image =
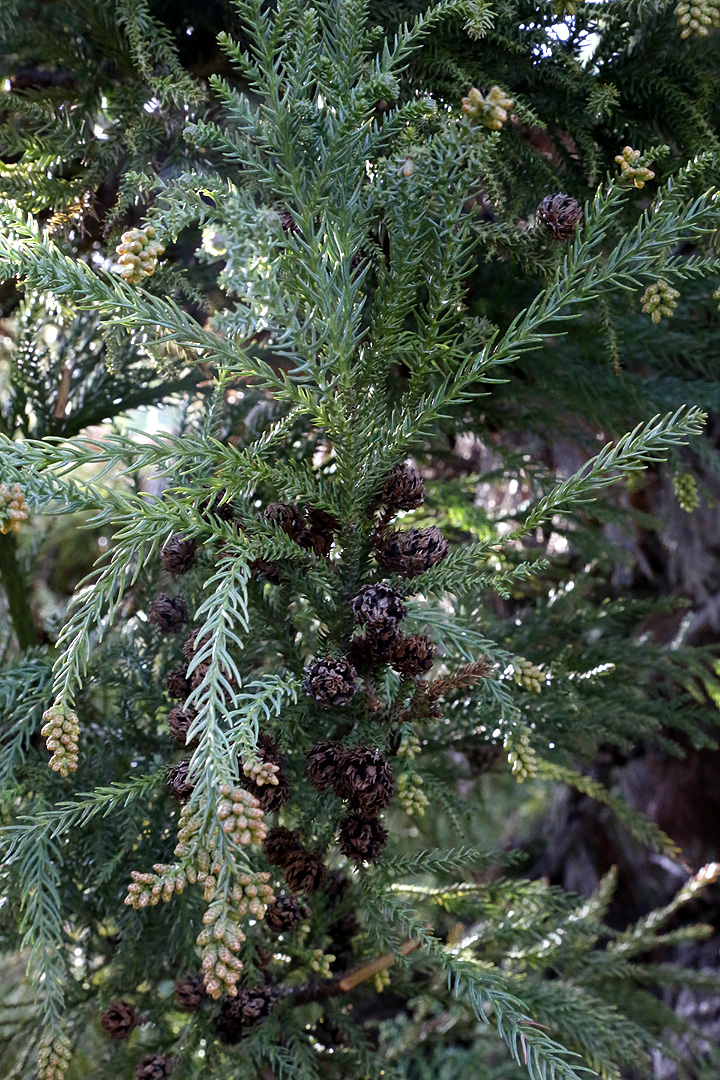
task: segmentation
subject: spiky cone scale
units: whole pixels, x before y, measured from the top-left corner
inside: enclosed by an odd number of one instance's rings
[[[573,237],[583,216],[583,210],[579,203],[572,197],[563,193],[558,193],[544,198],[539,205],[536,212],[538,221],[548,229],[556,240],[563,242]]]
[[[351,602],[354,620],[356,624],[371,627],[387,627],[395,624],[405,618],[407,611],[401,595],[398,591],[383,583],[364,586]]]
[[[197,558],[197,543],[194,538],[187,538],[180,535],[174,535],[165,544],[160,553],[160,559],[163,567],[175,576],[187,573],[195,563]]]
[[[337,797],[346,801],[351,808],[373,816],[389,805],[392,800],[393,790],[392,772],[388,763],[379,751],[366,746],[358,746],[347,750],[341,755],[338,765],[334,790]]]
[[[394,465],[384,484],[381,495],[381,500],[386,507],[394,512],[399,510],[408,511],[415,509],[424,503],[425,496],[425,487],[424,480],[415,466],[406,462]]]
[[[289,932],[296,928],[307,915],[307,909],[293,893],[289,893],[283,890],[278,896],[274,903],[268,906],[265,915],[265,923],[272,931],[279,934]]]
[[[358,814],[350,814],[341,821],[339,826],[338,845],[343,855],[354,862],[374,862],[380,857],[387,841],[387,831],[377,817],[368,817]]]
[[[399,634],[395,641],[390,662],[392,667],[406,678],[413,678],[428,672],[433,665],[437,650],[433,642],[425,636],[417,634],[406,637]]]
[[[197,715],[194,709],[184,709],[179,706],[170,711],[167,718],[168,725],[172,739],[182,747],[192,747],[197,745],[197,740],[193,740],[192,744],[187,744],[187,736],[191,725]]]
[[[303,547],[311,548],[317,556],[325,556],[329,555],[335,536],[340,531],[340,524],[334,516],[318,508],[308,507],[306,512],[307,528],[300,541]]]
[[[171,1073],[175,1067],[176,1061],[159,1054],[149,1054],[144,1056],[138,1064],[135,1073],[137,1080],[165,1080]]]
[[[104,1033],[116,1042],[123,1041],[140,1022],[134,1005],[124,1000],[120,1000],[109,1005],[100,1015],[100,1025]]]
[[[302,849],[300,829],[291,830],[284,826],[275,826],[270,828],[263,844],[263,851],[267,859],[271,864],[282,868],[293,854]]]
[[[170,768],[167,779],[167,787],[172,798],[179,801],[184,801],[188,799],[194,789],[194,783],[188,779],[189,759],[184,759]]]
[[[161,592],[150,604],[149,615],[149,622],[164,633],[171,634],[178,633],[187,622],[188,618],[187,606],[183,596],[171,596]]]
[[[393,530],[383,533],[377,538],[376,549],[376,557],[379,564],[387,571],[396,573],[400,576],[411,579],[428,570],[442,561],[449,553],[449,544],[438,527],[434,526],[421,530],[412,528],[404,532]]]
[[[382,624],[368,625],[363,635],[354,635],[350,640],[348,651],[348,657],[352,664],[360,671],[368,671],[377,666],[388,664],[391,660],[398,632],[395,622],[389,621]]]
[[[276,995],[272,988],[263,986],[251,988],[243,987],[234,998],[227,998],[223,1000],[218,1014],[213,1023],[213,1029],[221,1042],[231,1045],[240,1041],[249,1030],[261,1024],[270,1014],[275,1006]]]
[[[207,1000],[207,994],[205,989],[203,977],[198,974],[189,974],[177,980],[175,985],[174,996],[175,1005],[181,1010],[187,1012],[193,1012],[199,1010]]]
[[[187,678],[187,670],[184,666],[170,671],[166,677],[165,684],[169,696],[176,700],[184,701],[189,695],[191,691],[191,685]]]
[[[263,513],[263,516],[267,522],[277,524],[286,535],[298,543],[304,535],[306,527],[301,508],[298,505],[282,502],[268,504]]]
[[[24,521],[28,520],[28,513],[29,509],[21,485],[16,483],[11,485],[0,483],[0,534],[5,535],[19,532]]]
[[[338,771],[343,752],[343,747],[339,742],[324,740],[314,745],[306,754],[304,774],[309,781],[317,791],[322,792],[333,788],[338,778]]]
[[[319,851],[310,852],[303,848],[299,848],[289,853],[282,867],[287,885],[294,892],[312,893],[321,887],[323,882],[325,871],[322,855]]]
[[[78,716],[74,711],[57,703],[43,713],[42,720],[41,734],[46,740],[46,748],[52,755],[49,761],[49,767],[63,778],[67,778],[69,773],[77,770],[79,758],[78,746],[80,733]]]
[[[315,661],[306,670],[302,688],[304,692],[326,709],[346,706],[352,699],[358,689],[355,683],[357,671],[347,657],[327,657]]]

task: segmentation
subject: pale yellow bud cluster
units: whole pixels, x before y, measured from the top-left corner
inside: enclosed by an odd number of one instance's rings
[[[243,965],[236,955],[246,938],[239,924],[239,917],[224,899],[210,906],[203,916],[204,927],[196,939],[197,944],[201,947],[201,963],[206,991],[212,998],[217,999],[223,995],[237,996],[237,984]]]
[[[243,765],[244,775],[249,778],[256,784],[260,786],[267,784],[274,786],[279,784],[278,774],[280,770],[278,765],[268,762],[258,762],[254,764],[249,762]]]
[[[43,713],[41,733],[45,738],[48,751],[52,753],[49,763],[50,768],[65,778],[78,767],[78,744],[80,731],[77,713],[61,705],[54,705]]]
[[[412,760],[421,753],[422,747],[419,739],[416,735],[412,734],[403,737],[397,751],[397,756],[408,760]]]
[[[5,535],[12,532],[19,532],[23,521],[28,519],[28,506],[21,486],[17,483],[10,485],[0,482],[0,534]]]
[[[254,873],[252,874],[239,874],[232,888],[232,895],[237,907],[238,915],[243,916],[249,913],[258,919],[263,919],[268,906],[275,902],[276,897],[270,884],[270,873]]]
[[[268,828],[263,819],[263,812],[258,801],[251,793],[239,788],[234,789],[224,784],[219,791],[224,797],[218,805],[217,814],[223,832],[228,835],[229,839],[238,846],[260,845],[267,835]]]
[[[508,111],[514,104],[514,100],[509,98],[499,86],[494,85],[485,97],[476,87],[471,88],[467,96],[462,98],[462,109],[471,120],[479,123],[491,130],[500,130],[508,117]]]
[[[139,909],[156,905],[161,901],[168,902],[174,894],[182,893],[188,880],[188,873],[177,864],[170,865],[164,864],[153,864],[154,873],[131,872],[132,881],[128,888],[128,893],[124,901],[125,905]]]
[[[320,978],[327,979],[332,977],[330,966],[336,959],[335,954],[325,954],[320,948],[313,951],[310,963],[310,968],[319,975]]]
[[[651,169],[638,164],[641,157],[641,152],[625,145],[620,155],[616,155],[614,159],[621,169],[620,179],[629,184],[639,189],[643,188],[645,183],[654,178],[655,174]]]
[[[422,777],[415,773],[409,772],[401,772],[397,779],[397,795],[400,803],[406,812],[411,816],[424,816],[425,808],[430,802],[422,789],[423,783]]]
[[[676,497],[681,508],[688,513],[692,513],[697,507],[700,501],[697,485],[695,478],[692,474],[684,473],[676,473],[673,477],[673,486]]]
[[[547,678],[544,672],[530,661],[522,657],[518,657],[513,660],[512,664],[513,672],[512,676],[515,683],[524,687],[525,689],[539,693],[543,686],[547,685]]]
[[[156,238],[156,231],[151,224],[142,229],[136,227],[122,234],[121,242],[117,247],[119,274],[128,284],[137,284],[144,277],[149,276],[154,272],[159,258],[164,253],[164,247]]]
[[[680,36],[683,40],[694,34],[701,36],[707,36],[711,28],[717,28],[720,24],[720,0],[680,0],[676,8],[676,18],[681,29]]]
[[[37,1057],[37,1074],[38,1080],[63,1080],[70,1064],[71,1052],[69,1039],[65,1035],[48,1034],[41,1041]]]
[[[504,742],[507,756],[513,774],[519,783],[536,775],[538,768],[537,756],[531,744],[529,733],[525,728],[520,728],[509,735]]]
[[[659,280],[646,288],[642,298],[642,312],[650,315],[653,323],[659,323],[663,315],[670,318],[674,313],[680,293],[663,280]]]
[[[387,987],[390,985],[390,974],[387,969],[383,969],[375,974],[373,978],[373,982],[375,990],[380,993]]]

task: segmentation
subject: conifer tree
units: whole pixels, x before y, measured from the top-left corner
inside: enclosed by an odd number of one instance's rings
[[[704,935],[701,924],[672,922],[720,873],[716,863],[694,870],[672,900],[619,930],[607,919],[617,876],[609,870],[592,896],[581,898],[530,876],[498,822],[546,784],[567,783],[609,807],[634,841],[674,861],[682,856],[663,832],[584,771],[599,745],[712,741],[714,682],[707,653],[631,642],[633,621],[622,601],[600,609],[608,547],[576,590],[573,564],[532,550],[543,529],[581,562],[599,541],[590,515],[619,515],[610,493],[688,445],[714,459],[699,437],[717,389],[707,365],[718,264],[712,241],[720,223],[711,101],[694,100],[679,132],[680,73],[664,90],[663,108],[650,120],[632,66],[649,73],[674,49],[704,88],[712,69],[714,9],[642,4],[491,10],[468,0],[382,6],[339,0],[239,0],[217,13],[221,59],[185,64],[178,44],[190,14],[142,2],[94,2],[6,20],[8,62],[29,72],[7,86],[0,261],[11,328],[0,459],[0,561],[8,614],[2,672],[3,948],[26,958],[37,1002],[9,1027],[8,1075],[168,1077],[551,1077],[645,1075],[678,1021],[653,993],[658,985],[716,986],[712,978],[648,960],[653,950]],[[42,522],[64,515],[99,556],[67,605],[30,609],[27,584],[40,574]],[[578,470],[562,477],[524,453],[520,432],[546,438],[559,421],[595,448]],[[498,460],[477,476],[457,462],[458,437],[502,431]],[[174,401],[174,430],[133,430],[129,411]],[[671,317],[699,347],[683,374],[664,333]],[[49,64],[36,64],[42,36],[71,25]],[[524,501],[493,510],[510,476]],[[646,334],[636,358],[624,356],[640,319]],[[687,479],[676,485],[686,508],[699,497]],[[593,29],[595,65],[581,63]],[[572,383],[593,371],[592,394]]]

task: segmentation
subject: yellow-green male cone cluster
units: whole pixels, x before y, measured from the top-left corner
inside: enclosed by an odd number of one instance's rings
[[[676,8],[676,18],[681,29],[680,38],[685,39],[694,34],[705,37],[711,29],[720,26],[720,0],[680,0]]]
[[[653,323],[659,323],[663,315],[670,318],[674,313],[680,293],[663,280],[659,280],[647,288],[642,297],[642,312],[650,315]]]
[[[508,735],[505,741],[505,746],[508,762],[517,781],[521,782],[536,775],[538,766],[537,756],[531,744],[528,731],[524,728],[520,728]]]
[[[57,772],[64,778],[77,769],[78,761],[79,721],[76,713],[63,705],[55,705],[44,712],[41,733],[45,738],[47,748],[52,754],[49,765],[52,770]]]
[[[522,657],[518,657],[513,660],[513,679],[517,684],[522,686],[526,689],[539,693],[546,684],[547,680],[546,676],[542,670],[530,661]]]
[[[156,238],[156,231],[151,224],[142,229],[137,228],[129,230],[122,234],[121,241],[117,248],[119,273],[128,284],[137,284],[143,277],[150,276],[154,271],[159,258],[164,253],[164,247]]]
[[[514,100],[509,98],[499,86],[494,85],[485,97],[476,87],[471,88],[467,96],[462,99],[462,109],[471,120],[479,123],[491,130],[500,130],[508,117],[508,111],[514,104]]]
[[[65,1035],[48,1035],[43,1038],[38,1049],[37,1064],[37,1074],[38,1080],[63,1080],[69,1066],[71,1054],[70,1043]]]
[[[5,535],[12,532],[19,532],[23,522],[28,519],[28,506],[22,488],[19,484],[12,484],[0,483],[0,534]]]
[[[688,513],[692,513],[697,507],[700,501],[697,485],[695,478],[692,474],[684,473],[676,473],[673,477],[673,486],[676,497],[681,508]]]
[[[425,808],[430,802],[422,789],[423,783],[422,777],[413,772],[401,772],[397,779],[397,790],[398,800],[406,812],[411,816],[424,816]]]
[[[642,155],[639,150],[635,150],[629,146],[625,146],[620,154],[615,156],[615,160],[620,167],[621,173],[620,179],[629,184],[639,189],[643,188],[645,183],[654,178],[655,174],[651,169],[643,165],[638,164]]]

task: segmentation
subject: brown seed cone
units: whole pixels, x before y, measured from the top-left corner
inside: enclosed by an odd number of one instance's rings
[[[318,743],[307,752],[305,756],[306,761],[304,775],[316,789],[321,792],[332,788],[337,780],[338,767],[343,753],[343,749],[341,743],[325,740]]]
[[[178,1008],[187,1012],[197,1011],[207,1001],[207,996],[202,975],[196,974],[189,974],[177,980],[175,987],[175,1003]]]
[[[187,736],[189,729],[197,714],[193,709],[186,710],[178,706],[170,711],[168,715],[167,720],[171,736],[180,746],[187,747]],[[192,746],[198,745],[196,739],[191,745]]]
[[[185,599],[181,596],[170,596],[161,592],[150,604],[149,622],[165,633],[176,633],[187,623],[188,615]]]
[[[137,1016],[134,1004],[121,1000],[110,1005],[101,1013],[100,1024],[103,1031],[114,1041],[120,1041],[128,1037],[134,1027],[138,1026],[140,1022]]]
[[[386,570],[407,578],[412,578],[426,571],[443,560],[449,552],[449,545],[439,528],[433,526],[424,530],[410,529],[404,532],[392,531],[383,534],[378,538],[376,556],[378,563]]]
[[[317,556],[327,556],[331,550],[335,534],[340,530],[340,524],[334,516],[320,509],[309,507],[306,512],[308,528],[301,542],[304,547],[311,547]]]
[[[261,1024],[273,1010],[276,999],[276,993],[271,987],[260,986],[252,988],[241,988],[235,998],[225,997],[213,1025],[215,1032],[220,1040],[228,1045],[238,1042],[248,1030]]]
[[[359,669],[365,671],[376,666],[389,663],[393,654],[396,639],[398,635],[398,631],[394,622],[390,621],[384,624],[368,625],[365,634],[361,636],[356,635],[351,638],[348,650],[348,656],[352,663]]]
[[[233,508],[229,500],[223,503],[222,501],[227,492],[220,492],[210,499],[201,511],[203,517],[214,516],[225,522],[230,522],[235,520],[235,516]]]
[[[474,745],[464,748],[463,752],[468,762],[472,775],[477,776],[490,771],[502,756],[502,748],[488,741],[482,741]]]
[[[326,657],[316,661],[307,668],[302,686],[304,692],[315,699],[325,709],[348,705],[357,690],[354,680],[358,676],[355,668],[346,657]]]
[[[136,1077],[140,1080],[163,1080],[170,1075],[176,1064],[175,1059],[169,1059],[162,1055],[158,1054],[148,1054],[143,1057],[136,1068]]]
[[[548,228],[556,240],[563,241],[570,239],[575,234],[578,223],[583,219],[583,210],[577,201],[572,197],[563,193],[553,194],[543,199],[537,209],[537,219]]]
[[[166,689],[170,697],[179,700],[184,700],[188,697],[191,690],[191,686],[186,676],[186,667],[181,667],[169,672],[165,681]]]
[[[336,796],[347,801],[350,807],[369,815],[375,815],[391,803],[393,791],[393,779],[389,764],[378,751],[368,747],[358,746],[345,751],[338,764],[334,789]]]
[[[325,870],[321,851],[310,852],[303,848],[299,848],[290,854],[283,867],[284,876],[289,887],[293,892],[302,892],[311,893],[320,888],[323,882]]]
[[[194,784],[188,780],[188,774],[189,760],[185,759],[170,768],[168,773],[167,784],[171,797],[179,801],[186,801],[190,796],[194,788]]]
[[[276,585],[281,584],[281,569],[278,563],[261,559],[249,561],[248,566],[253,576],[262,576],[270,583]]]
[[[366,817],[356,814],[352,814],[341,820],[339,828],[339,846],[342,853],[349,859],[356,862],[372,862],[378,859],[387,841],[387,832],[377,817]]]
[[[160,559],[164,568],[174,575],[181,575],[189,571],[196,560],[197,542],[192,538],[186,538],[180,535],[175,535],[170,538],[160,552]]]
[[[305,532],[305,524],[301,510],[297,505],[283,502],[269,503],[263,513],[264,518],[270,523],[274,522],[292,539],[298,542]]]
[[[324,891],[334,905],[340,903],[345,897],[350,887],[350,882],[344,872],[338,869],[335,869],[327,871],[324,882]]]
[[[284,867],[289,858],[297,852],[302,850],[300,829],[290,830],[284,826],[274,826],[269,831],[262,845],[265,856],[272,865]]]
[[[391,510],[411,510],[418,507],[424,502],[425,494],[425,487],[423,479],[415,467],[407,463],[403,463],[394,465],[384,485],[381,496],[382,502]]]
[[[333,966],[336,970],[343,970],[350,966],[352,960],[353,950],[350,943],[352,938],[360,932],[361,927],[354,913],[350,911],[342,915],[328,926],[330,941],[329,952],[335,955],[336,960]]]
[[[291,212],[287,209],[283,209],[278,212],[282,229],[287,233],[293,233],[298,231],[298,226]]]
[[[406,677],[411,678],[427,672],[432,667],[437,650],[433,642],[426,637],[417,634],[406,637],[399,635],[395,643],[391,660],[392,667]]]
[[[407,609],[398,591],[384,584],[364,586],[352,601],[353,616],[355,623],[384,627],[388,624],[394,625],[405,617],[407,613]]]
[[[282,890],[274,903],[267,908],[265,915],[265,924],[276,933],[290,932],[307,916],[307,908],[301,904],[297,897],[291,893]]]
[[[264,813],[272,813],[276,812],[289,801],[292,793],[290,781],[286,775],[279,773],[277,777],[278,783],[274,785],[270,784],[259,785],[247,778],[241,778],[242,787],[256,797]]]

